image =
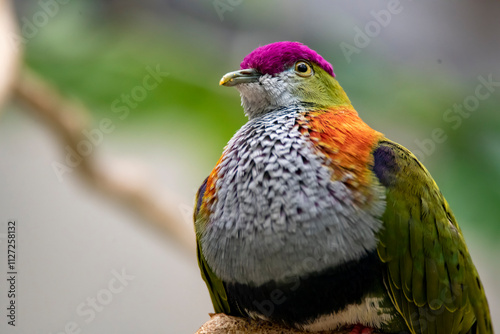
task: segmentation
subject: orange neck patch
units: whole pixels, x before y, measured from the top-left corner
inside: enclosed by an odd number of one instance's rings
[[[331,168],[335,170],[334,176],[335,180],[339,180],[351,187],[359,190],[370,185],[373,175],[371,168],[374,162],[372,152],[376,144],[384,135],[374,130],[361,120],[355,110],[350,106],[343,106],[325,110],[321,110],[309,112],[296,120],[302,133],[309,136],[314,146],[317,150],[328,158],[331,164]]]
[[[368,204],[376,199],[372,197],[373,192],[371,188],[374,182],[372,168],[374,162],[372,151],[383,135],[371,128],[359,118],[356,111],[350,106],[343,106],[330,109],[305,112],[298,116],[296,120],[296,125],[301,133],[309,138],[318,155],[323,155],[325,159],[325,165],[334,171],[332,180],[337,180],[342,182],[352,190],[355,197],[361,202]],[[200,212],[202,216],[209,214],[210,208],[216,199],[216,184],[220,176],[220,164],[224,158],[223,154],[210,174],[208,178]]]

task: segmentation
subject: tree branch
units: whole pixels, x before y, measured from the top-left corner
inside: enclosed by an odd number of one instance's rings
[[[242,318],[230,316],[223,314],[211,314],[211,319],[202,326],[195,334],[286,334],[306,334],[311,332],[300,331],[268,322],[263,321],[249,320]],[[316,334],[349,334],[352,327],[333,331],[313,332]],[[379,333],[373,332],[373,334],[382,334],[384,333]]]
[[[94,152],[83,158],[81,163],[74,169],[83,179],[87,183],[109,197],[119,201],[141,216],[155,228],[177,241],[183,248],[193,254],[195,250],[195,237],[190,225],[184,222],[182,214],[179,208],[164,200],[174,198],[162,191],[159,195],[151,184],[144,184],[143,180],[139,180],[131,178],[117,178],[112,167],[108,164],[104,166],[97,161]],[[91,121],[90,113],[81,106],[67,100],[56,89],[28,69],[23,68],[13,88],[15,96],[31,108],[27,108],[32,111],[49,125],[59,137],[62,148],[68,146],[78,153],[78,144],[86,139],[82,132]]]
[[[11,3],[7,0],[0,0],[0,74],[0,106],[1,106],[10,92],[17,70],[19,66],[21,50],[19,39],[19,32],[16,25]]]

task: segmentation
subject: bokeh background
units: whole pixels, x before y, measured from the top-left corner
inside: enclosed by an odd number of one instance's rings
[[[104,192],[79,174],[78,167],[58,177],[53,164],[65,162],[66,144],[50,124],[14,92],[3,104],[0,116],[0,278],[6,271],[6,220],[18,220],[18,310],[16,327],[8,326],[2,310],[0,326],[1,333],[155,333],[193,333],[207,320],[212,308],[206,288],[199,275],[194,250],[194,235],[190,216],[196,190],[216,162],[226,142],[245,121],[237,90],[217,86],[221,75],[237,69],[242,58],[257,46],[280,40],[298,40],[310,46],[332,63],[337,76],[362,118],[374,128],[419,154],[450,204],[460,224],[487,291],[495,327],[500,331],[500,109],[500,1],[450,2],[424,1],[326,1],[170,0],[120,1],[14,0],[13,10],[19,30],[1,37],[22,56],[17,74],[29,68],[61,94],[67,103],[88,111],[85,129],[94,131],[105,118],[114,126],[93,147],[91,158],[118,182],[147,191],[176,226],[177,234],[168,235],[169,228],[151,224],[146,214]],[[143,90],[145,77],[156,70],[162,73],[155,88]],[[494,82],[488,91],[481,87],[478,99],[477,87],[485,80]],[[0,294],[0,309],[5,310],[7,298],[4,292]],[[456,111],[464,102],[470,110]],[[6,280],[0,279],[0,291],[4,291]],[[4,12],[10,2],[1,0]],[[126,116],[116,108],[128,108]],[[124,98],[136,94],[128,103]]]

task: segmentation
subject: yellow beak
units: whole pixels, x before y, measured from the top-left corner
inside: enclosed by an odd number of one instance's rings
[[[246,83],[257,82],[261,75],[257,70],[253,69],[244,69],[242,70],[230,72],[224,75],[220,80],[219,85],[230,86],[234,86],[242,83]]]

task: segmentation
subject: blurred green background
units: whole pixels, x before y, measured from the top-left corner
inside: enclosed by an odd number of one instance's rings
[[[362,118],[372,127],[415,152],[431,172],[458,219],[487,290],[494,318],[500,318],[500,292],[498,285],[500,246],[500,84],[494,85],[487,99],[474,99],[481,77],[500,83],[500,3],[485,1],[459,3],[401,1],[392,14],[386,2],[274,1],[88,1],[15,1],[15,8],[24,41],[25,64],[54,85],[69,99],[86,106],[91,111],[95,127],[102,118],[110,118],[116,126],[94,153],[106,162],[115,158],[141,167],[156,184],[174,194],[177,207],[191,207],[197,187],[215,165],[226,142],[245,121],[237,90],[217,86],[219,78],[227,72],[238,69],[243,57],[258,46],[280,40],[298,40],[308,45],[333,64],[335,73]],[[19,217],[25,269],[33,275],[22,277],[21,291],[26,291],[20,326],[27,326],[30,316],[38,333],[61,332],[68,321],[80,323],[83,333],[119,332],[124,333],[192,333],[206,320],[212,309],[203,283],[198,275],[195,258],[177,249],[178,245],[134,224],[141,217],[130,217],[126,210],[84,186],[73,173],[65,175],[63,184],[58,181],[50,162],[63,160],[64,151],[41,121],[22,112],[23,106],[15,102],[8,104],[0,121],[0,133],[2,218]],[[111,270],[124,266],[136,277],[126,291],[88,323],[74,311],[78,305],[107,285]],[[112,104],[141,85],[150,68],[169,73],[121,120]],[[470,110],[461,114],[453,110],[454,104],[472,103]],[[434,129],[441,129],[447,140],[431,141]],[[45,12],[49,18],[45,24],[37,24],[38,13]],[[346,57],[345,46],[357,51]],[[7,328],[13,333],[26,333],[19,328]],[[44,253],[42,266],[35,258]]]

